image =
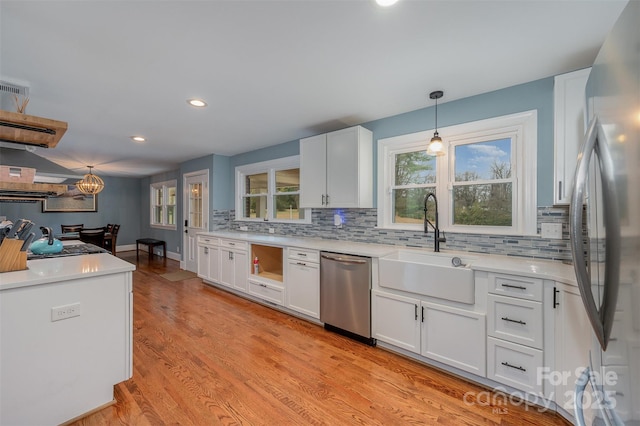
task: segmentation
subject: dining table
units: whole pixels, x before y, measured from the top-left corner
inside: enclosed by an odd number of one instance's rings
[[[76,240],[80,240],[79,236],[79,232],[68,232],[64,233],[56,234],[54,237],[62,241]],[[104,240],[110,240],[112,249],[112,253],[115,257],[116,253],[116,235],[109,233],[105,233]]]

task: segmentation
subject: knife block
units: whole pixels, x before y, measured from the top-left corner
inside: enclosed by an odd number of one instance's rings
[[[10,238],[4,238],[0,247],[0,272],[7,272],[27,269],[26,263],[27,261],[27,251],[20,251],[24,241]]]

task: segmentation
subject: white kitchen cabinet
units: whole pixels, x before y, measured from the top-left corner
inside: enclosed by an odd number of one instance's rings
[[[374,311],[373,334],[376,339],[435,360],[484,377],[486,372],[485,351],[486,327],[485,314],[429,302],[414,298],[377,291],[373,291],[373,307]]]
[[[301,187],[300,208],[373,208],[373,151],[372,132],[360,126],[349,128],[300,140],[300,183]]]
[[[415,353],[419,354],[421,350],[420,341],[420,317],[421,301],[418,299],[377,291],[372,292],[373,298],[373,320],[372,327],[373,337],[380,341],[388,343]]]
[[[505,340],[487,337],[487,362],[488,366],[487,377],[497,382],[505,384],[524,391],[540,395],[543,391],[543,384],[538,375],[541,370],[543,363],[543,351],[529,347],[513,343]]]
[[[197,240],[198,247],[197,252],[197,275],[204,280],[215,281],[219,281],[220,263],[218,242],[218,238],[200,236]]]
[[[489,293],[487,297],[487,313],[488,319],[487,342],[487,377],[497,382],[531,393],[541,394],[545,389],[543,381],[537,375],[545,365],[544,352],[544,318],[543,314],[544,284],[543,279],[499,273],[488,273]]]
[[[575,171],[579,148],[583,140],[587,124],[585,120],[585,107],[586,103],[585,90],[588,77],[591,69],[588,68],[556,76],[554,82],[554,205],[568,205],[571,197],[573,176]]]
[[[591,326],[584,307],[578,287],[562,284],[558,284],[554,290],[556,292],[555,329],[555,367],[556,375],[547,380],[550,384],[555,385],[555,403],[573,416],[573,393],[578,375],[576,371],[590,364],[589,355],[592,343],[592,335]],[[585,416],[593,417],[591,410],[585,410]]]
[[[319,319],[320,303],[320,294],[319,287],[320,283],[319,264],[319,252],[294,248],[290,248],[288,252],[286,288],[286,307],[293,310],[309,316],[313,318]]]
[[[490,294],[488,297],[487,314],[488,318],[488,335],[539,349],[543,349],[543,311],[541,302],[520,299]]]
[[[247,292],[247,283],[249,263],[247,251],[247,244],[242,242],[220,239],[220,276],[218,282],[223,285],[243,292]]]
[[[484,314],[434,303],[422,302],[422,356],[435,360],[481,376],[486,375],[485,348],[486,323]]]
[[[248,293],[261,299],[279,306],[284,305],[284,294],[285,292],[282,283],[275,281],[262,279],[258,280],[253,277],[248,282]]]

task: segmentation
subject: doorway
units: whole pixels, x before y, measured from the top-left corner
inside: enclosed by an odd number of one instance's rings
[[[197,241],[196,234],[199,232],[208,232],[209,201],[209,169],[184,174],[183,179],[183,204],[184,232],[183,249],[184,269],[193,272],[197,272]]]

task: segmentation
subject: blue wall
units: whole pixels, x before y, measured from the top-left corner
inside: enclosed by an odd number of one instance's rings
[[[51,227],[56,234],[61,232],[60,224],[83,224],[87,227],[96,227],[105,226],[109,223],[121,224],[117,241],[117,245],[133,244],[140,233],[141,219],[141,193],[138,178],[128,178],[101,176],[105,183],[105,190],[98,194],[98,212],[42,213],[41,202],[31,203],[0,203],[0,216],[4,216],[13,221],[19,218],[24,218],[34,221],[37,227],[44,226]],[[39,238],[40,234],[39,228],[36,233]],[[149,219],[147,214],[147,223]]]
[[[438,126],[443,127],[531,110],[538,110],[538,159],[537,184],[538,188],[537,201],[538,206],[553,206],[553,96],[554,78],[550,77],[544,79],[438,105]],[[435,125],[435,108],[431,106],[422,109],[361,124],[362,126],[372,131],[374,147],[374,206],[377,192],[377,140],[385,138],[433,129]],[[234,183],[234,170],[236,166],[299,154],[299,144],[297,140],[237,155],[230,158],[230,173],[229,180]],[[230,200],[229,205],[233,206],[233,186],[229,185],[227,196]]]
[[[537,206],[553,206],[554,143],[553,98],[554,78],[548,78],[438,105],[438,126],[443,127],[531,110],[537,110],[538,114],[537,189]],[[374,148],[374,198],[377,193],[377,140],[395,136],[434,129],[435,123],[435,113],[434,106],[362,124],[366,128],[373,132]]]

